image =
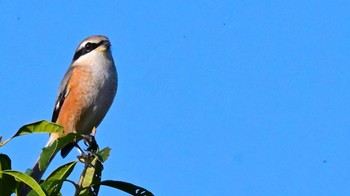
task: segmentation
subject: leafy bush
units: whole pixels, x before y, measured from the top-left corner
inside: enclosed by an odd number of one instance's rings
[[[19,171],[12,170],[11,165],[11,159],[6,154],[0,154],[0,196],[8,196],[14,193],[17,195],[26,195],[29,190],[28,195],[37,195],[41,196],[48,195],[61,195],[60,191],[64,183],[67,182],[73,184],[75,188],[75,195],[97,195],[101,186],[109,186],[126,192],[132,195],[143,196],[152,196],[153,194],[145,189],[127,182],[101,179],[103,167],[103,163],[107,160],[110,154],[110,148],[106,147],[105,149],[94,151],[87,151],[85,155],[80,157],[73,161],[60,166],[56,169],[44,180],[37,182],[31,176],[33,170],[28,170],[24,173]],[[3,142],[1,142],[1,135],[0,138],[0,147],[5,145],[12,139],[19,136],[36,133],[59,133],[63,131],[63,128],[59,125],[46,121],[41,121],[25,125],[18,130],[15,135]],[[72,133],[55,141],[52,145],[43,149],[38,162],[40,170],[45,170],[50,163],[50,161],[61,148],[75,139],[83,139],[82,135]],[[84,164],[84,168],[77,183],[68,179],[69,176],[77,164]]]

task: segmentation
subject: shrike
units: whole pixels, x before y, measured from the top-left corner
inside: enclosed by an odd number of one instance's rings
[[[99,35],[88,37],[81,42],[77,48],[70,66],[64,76],[59,87],[59,90],[52,117],[52,121],[63,126],[65,131],[61,134],[51,134],[47,146],[51,145],[55,140],[72,132],[89,135],[93,129],[98,127],[108,111],[113,101],[116,94],[118,81],[117,73],[114,61],[110,49],[111,44],[108,38],[104,36]],[[34,166],[32,176],[35,180],[39,181],[45,171],[39,171],[38,163]],[[61,154],[63,158],[69,153],[75,144],[65,146],[61,150]]]

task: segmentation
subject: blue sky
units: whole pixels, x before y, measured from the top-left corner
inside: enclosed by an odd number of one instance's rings
[[[145,187],[157,195],[348,195],[350,190],[350,44],[350,3],[346,1],[194,1],[105,1],[97,3],[90,1],[78,1],[69,3],[0,1],[1,52],[0,65],[0,95],[1,99],[0,134],[6,139],[24,124],[44,119],[50,120],[59,83],[70,63],[78,43],[88,35],[103,34],[110,38],[119,76],[119,88],[114,104],[97,131],[97,141],[101,147],[108,146],[112,148],[111,157],[106,163],[102,178],[126,181]],[[47,135],[32,135],[15,139],[0,150],[12,157],[13,169],[23,171],[33,165],[47,140]],[[76,158],[75,150],[65,160],[58,157],[53,161],[51,169]],[[108,188],[101,188],[101,196],[112,192],[121,195],[127,194]],[[71,195],[72,188],[68,184],[63,191],[63,195]],[[72,176],[73,181],[78,176],[78,172]]]

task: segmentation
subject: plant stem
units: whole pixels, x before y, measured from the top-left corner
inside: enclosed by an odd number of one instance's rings
[[[91,161],[91,158],[90,153],[85,157],[83,158],[85,162],[84,163],[85,165],[83,170],[80,176],[80,177],[79,181],[76,187],[76,191],[74,195],[76,196],[80,195],[80,191],[81,192],[83,188],[83,184],[85,176],[87,170],[90,165]]]

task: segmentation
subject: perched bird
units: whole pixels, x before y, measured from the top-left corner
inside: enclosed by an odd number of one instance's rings
[[[98,127],[108,111],[113,101],[116,94],[118,81],[116,67],[110,49],[111,44],[108,38],[104,36],[99,35],[88,37],[81,42],[77,48],[70,66],[64,76],[59,87],[58,95],[56,100],[52,117],[52,121],[63,126],[65,131],[61,134],[51,134],[47,146],[51,145],[56,139],[73,132],[87,135],[91,134],[92,130]],[[37,181],[40,180],[44,172],[39,170],[38,162],[33,169],[32,177]],[[61,154],[63,158],[69,153],[75,144],[65,146],[61,150]]]

